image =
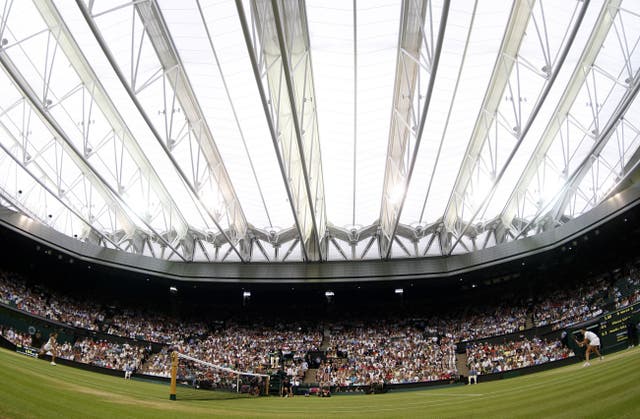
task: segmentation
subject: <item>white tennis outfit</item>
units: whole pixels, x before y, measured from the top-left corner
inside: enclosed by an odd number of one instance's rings
[[[54,337],[50,337],[48,341],[44,346],[44,350],[47,351],[48,351],[52,350],[55,345],[55,339]]]
[[[590,346],[600,346],[600,340],[598,336],[594,333],[590,331],[586,331],[584,335],[584,338],[588,341]]]

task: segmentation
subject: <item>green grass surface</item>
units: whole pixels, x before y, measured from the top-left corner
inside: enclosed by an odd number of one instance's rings
[[[389,417],[395,418],[434,417],[525,417],[540,418],[569,417],[640,418],[640,350],[635,348],[610,355],[604,361],[594,360],[591,367],[583,368],[579,364],[521,377],[469,386],[460,386],[372,395],[335,396],[331,398],[301,397],[286,399],[275,397],[247,398],[225,398],[217,400],[168,400],[168,386],[149,382],[112,377],[60,365],[54,367],[44,361],[31,358],[5,350],[0,350],[0,375],[2,386],[0,393],[0,417],[86,418],[91,417],[125,418],[130,417],[164,418],[217,417],[366,417],[370,418]]]

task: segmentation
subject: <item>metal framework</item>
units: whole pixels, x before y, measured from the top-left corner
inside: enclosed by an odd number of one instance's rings
[[[82,0],[77,0],[77,4],[101,47],[133,102],[159,144],[171,161],[192,198],[198,203],[201,211],[211,220],[230,247],[242,261],[248,261],[251,244],[247,236],[247,224],[213,139],[167,31],[161,16],[152,1],[135,2],[97,14],[92,12],[93,1],[87,7]],[[130,7],[132,12],[130,37],[133,46],[139,41],[137,52],[133,50],[128,64],[131,72],[128,78],[109,48],[96,19],[115,10],[121,11],[122,7]],[[148,38],[152,44],[158,61],[157,70],[146,80],[140,82],[138,71],[142,61],[148,58],[142,54],[144,39]],[[156,89],[156,94],[163,99],[162,119],[154,123],[149,115],[149,106],[158,106],[154,99],[144,107],[142,98],[150,89]],[[176,147],[181,141],[188,144],[191,160],[187,163],[191,176],[184,170],[174,155]],[[220,225],[223,212],[231,218],[229,232]],[[189,250],[193,249],[195,237],[181,236]],[[221,195],[225,207],[224,211],[215,211],[218,203],[217,195]],[[179,111],[177,101],[185,113],[185,119],[181,123],[176,115]],[[142,21],[142,35],[136,31],[137,15]],[[207,203],[202,197],[206,189],[211,196]],[[198,162],[202,159],[209,163],[200,167]]]
[[[557,3],[553,0],[518,0],[500,15],[505,27],[495,25],[493,57],[478,59],[475,19],[485,19],[487,3],[475,2],[465,44],[462,30],[446,31],[458,10],[449,10],[450,0],[404,0],[396,5],[368,6],[354,0],[347,7],[323,4],[308,10],[302,0],[238,0],[223,7],[205,0],[183,5],[175,12],[159,0],[137,0],[111,4],[103,0],[77,0],[73,2],[0,0],[0,199],[27,216],[79,240],[122,251],[174,261],[265,262],[414,258],[471,252],[550,230],[588,211],[640,180],[640,7],[629,0],[579,0]],[[353,109],[353,169],[344,180],[352,185],[350,225],[334,226],[325,193],[335,180],[330,159],[322,160],[321,149],[342,139],[320,137],[319,105],[325,125],[325,108],[317,103],[316,85],[353,76],[353,89],[335,89]],[[363,191],[372,162],[363,157],[368,151],[367,134],[379,129],[363,126],[374,106],[362,106],[364,97],[379,97],[383,93],[391,104],[390,129],[375,139],[381,163],[386,148],[384,175],[373,196],[375,212],[362,224],[356,209],[373,202]],[[457,84],[473,70],[465,59],[469,47],[471,61],[486,64],[482,86],[476,86],[473,119],[462,129],[448,122],[468,93]],[[372,19],[366,13],[382,16],[394,7],[400,8],[385,28],[394,27],[393,37],[382,42],[388,69],[368,73],[376,55],[366,49]],[[239,179],[236,165],[235,138],[241,141],[261,198],[242,203],[248,195]],[[430,126],[432,118],[440,118],[444,102],[450,107],[435,159],[431,154]],[[349,43],[345,63],[337,62],[329,78],[325,62],[335,42]],[[282,196],[274,211],[260,184],[266,166],[261,159],[270,159],[268,191],[276,188]],[[446,167],[440,153],[454,138],[458,150],[465,150],[460,163]],[[225,55],[229,38],[242,47],[243,82],[251,88],[237,88],[238,53]],[[184,39],[193,37],[200,51],[212,52],[215,63],[199,66]],[[251,216],[261,204],[268,220],[266,229],[254,227]],[[219,72],[211,89],[203,91],[204,68]],[[325,30],[332,25],[344,25],[343,40]],[[374,82],[384,75],[384,88],[367,95]],[[191,18],[205,31],[182,30]],[[448,53],[464,44],[462,61]],[[435,196],[440,197],[436,211],[424,211]],[[272,221],[272,215],[286,213],[284,226]],[[452,95],[446,97],[454,83],[444,70],[458,73]],[[259,118],[260,128],[250,129],[240,125]],[[64,21],[79,10],[85,21]],[[314,71],[313,48],[323,48]],[[452,183],[438,185],[443,169]],[[261,103],[249,112],[236,104]],[[228,104],[234,109],[217,116],[217,109]],[[320,29],[314,27],[314,19],[328,17]],[[429,171],[428,186],[415,183]],[[347,138],[352,134],[349,122],[343,129]],[[255,83],[246,83],[247,74],[254,75]],[[424,201],[418,218],[412,213]],[[339,24],[333,17],[349,17]],[[532,149],[524,161],[517,158]]]
[[[119,212],[121,212],[123,208],[131,211],[124,202],[117,202],[111,195],[118,196],[118,192],[110,187],[94,169],[83,158],[74,146],[72,142],[64,131],[50,116],[45,106],[46,102],[42,103],[35,92],[30,86],[8,56],[4,52],[0,52],[0,62],[6,72],[11,78],[17,88],[44,124],[49,131],[55,142],[65,150],[59,153],[60,158],[59,171],[56,178],[60,180],[65,161],[69,163],[74,163],[79,166],[80,170],[92,174],[86,177],[92,185],[110,205],[117,205],[122,207]],[[181,257],[180,253],[171,243],[155,231],[149,223],[143,221],[147,228],[159,237],[164,243],[169,248],[177,255]],[[58,183],[59,187],[56,193],[62,196],[66,191]],[[126,224],[130,226],[132,225],[131,219],[124,215],[121,216],[127,220]]]
[[[436,23],[432,11],[431,1],[404,0],[402,8],[401,26],[396,69],[396,78],[392,108],[391,121],[380,214],[379,252],[382,258],[389,258],[404,203],[407,189],[415,164],[423,132],[436,77],[449,9],[449,0],[444,1],[441,17],[437,23],[438,30],[436,39],[433,38]],[[420,91],[421,77],[428,78],[425,91]]]
[[[640,66],[633,75],[631,67],[625,66],[617,78],[596,66],[593,70],[612,80],[615,84],[626,89],[621,99],[606,124],[602,128],[598,126],[599,118],[595,118],[597,137],[591,151],[565,186],[563,192],[549,214],[552,222],[556,222],[564,213],[568,206],[572,209],[569,216],[574,217],[585,211],[584,207],[577,209],[576,202],[580,194],[586,198],[586,206],[590,208],[600,201],[603,190],[608,191],[604,184],[611,181],[611,174],[616,177],[626,175],[624,164],[630,151],[629,147],[637,142],[638,132],[634,125],[625,119],[631,107],[635,103],[640,85]],[[609,144],[615,142],[617,161],[610,162],[603,154]],[[621,48],[628,52],[624,60],[628,63],[631,59],[628,41],[625,36]],[[622,11],[617,16],[618,26],[614,17],[614,28],[618,34],[623,28],[621,24]],[[581,187],[585,178],[589,178],[589,193]],[[628,131],[637,133],[630,142],[626,135]],[[608,176],[599,176],[600,171],[607,172]],[[619,173],[616,172],[616,167],[620,167]],[[596,96],[594,101],[599,102]]]
[[[527,1],[517,1],[513,4],[509,21],[488,89],[481,108],[481,112],[478,117],[456,181],[444,213],[443,220],[444,227],[441,240],[442,246],[445,254],[449,254],[454,250],[451,241],[452,235],[458,237],[462,236],[465,229],[463,219],[467,212],[474,213],[480,205],[476,205],[472,208],[465,208],[468,202],[468,194],[474,194],[473,175],[474,170],[478,165],[485,144],[492,126],[498,115],[498,110],[504,91],[507,87],[515,62],[513,58],[518,56],[518,52],[534,8]],[[493,169],[489,174],[495,179],[496,173]],[[518,133],[520,127],[516,124],[513,128]]]
[[[640,78],[638,72],[632,79],[626,78],[630,81],[628,90],[614,113],[596,140],[592,150],[579,166],[579,167],[572,177],[566,184],[563,192],[550,213],[551,220],[556,221],[564,214],[567,207],[581,194],[587,195],[580,186],[587,175],[595,181],[597,176],[594,170],[599,171],[601,165],[607,165],[606,160],[600,155],[615,135],[619,139],[625,138],[624,128],[633,129],[633,125],[626,125],[624,119],[627,114],[630,107],[635,100],[640,89]],[[603,190],[599,184],[592,184],[590,188],[592,195],[585,200],[592,203],[592,206],[599,201],[598,193]],[[617,164],[625,162],[625,154],[628,152],[622,144],[619,148],[620,153]],[[581,213],[584,211],[572,211],[572,215]]]
[[[607,200],[616,195],[625,189],[634,185],[640,181],[640,147],[628,158],[626,162],[620,162],[620,171],[617,175],[615,184],[606,194],[603,198],[603,200]],[[623,120],[616,130],[621,130],[627,127],[634,134],[634,140],[640,139],[640,129],[637,127],[630,124],[625,120]],[[617,131],[615,135],[619,134]]]
[[[308,261],[323,261],[326,256],[326,214],[318,126],[309,39],[304,4],[295,0],[273,1],[263,0],[252,2],[249,24],[241,0],[236,1],[246,41],[254,68],[254,73],[258,84],[280,166],[287,188],[300,236],[304,259]]]
[[[15,67],[10,57],[12,45],[4,44],[0,52],[3,68],[11,87],[5,85],[0,103],[0,126],[3,140],[0,145],[4,153],[1,166],[8,169],[2,176],[2,195],[17,208],[42,223],[65,231],[68,235],[124,251],[124,242],[135,234],[135,225],[123,208],[85,164],[84,160],[67,142],[61,141],[52,133],[56,128],[43,116],[41,103]],[[33,202],[44,203],[32,211],[28,205]],[[28,178],[18,179],[20,171],[26,173]],[[0,27],[6,28],[6,18]],[[47,104],[55,106],[50,99]],[[79,220],[81,224],[77,224],[72,220]]]
[[[219,212],[227,215],[229,222],[228,239],[239,247],[241,259],[245,261],[249,259],[251,241],[245,216],[212,135],[211,131],[191,85],[184,70],[183,65],[165,23],[161,12],[155,2],[141,2],[134,5],[163,69],[165,78],[171,87],[172,96],[165,106],[165,116],[170,114],[169,121],[175,117],[175,101],[179,105],[185,117],[184,126],[176,130],[177,122],[168,125],[165,139],[169,151],[173,151],[178,141],[190,141],[195,138],[195,147],[200,149],[191,156],[186,173],[191,173],[192,177],[188,179],[194,191],[204,206],[219,224],[221,216],[210,209],[216,206],[202,200],[203,192],[212,178],[223,200],[225,209]],[[201,156],[207,161],[203,169],[199,171],[197,158]],[[173,138],[183,133],[181,137]]]
[[[90,213],[86,215],[82,213],[82,207],[77,207],[77,200],[71,198],[74,192],[71,188],[71,193],[66,193],[67,182],[63,179],[61,171],[57,171],[55,179],[51,178],[35,159],[30,162],[31,158],[25,160],[27,153],[22,145],[11,133],[10,128],[3,124],[1,124],[7,135],[16,141],[13,151],[0,142],[0,147],[5,153],[0,163],[6,166],[7,162],[3,160],[9,158],[18,167],[28,173],[36,185],[35,185],[24,192],[21,188],[13,193],[8,192],[5,188],[0,187],[2,197],[20,211],[48,226],[54,217],[32,211],[27,206],[23,204],[19,198],[24,193],[27,200],[29,195],[36,195],[35,199],[39,201],[46,200],[42,191],[37,191],[36,184],[56,200],[77,218],[81,220],[88,229],[80,233],[81,238],[91,242],[120,250],[124,250],[119,244],[122,240],[115,241],[103,232],[109,229],[95,221],[96,217]],[[88,189],[93,189],[93,183],[83,179],[74,183]],[[127,229],[130,233],[134,231],[132,223],[124,216]],[[112,237],[117,237],[119,230],[116,230],[117,226],[112,226]],[[109,205],[103,205],[98,211],[110,211]],[[61,189],[64,193],[58,193],[49,185],[57,185],[59,192]],[[86,210],[92,210],[92,205],[87,205]],[[108,196],[106,191],[100,191]],[[114,220],[119,217],[109,217]],[[77,237],[77,233],[70,232]],[[41,208],[46,211],[46,206]],[[21,159],[16,154],[20,155]]]
[[[481,229],[472,226],[477,216],[484,210],[494,194],[498,185],[527,134],[550,90],[572,44],[588,6],[588,1],[582,2],[578,15],[572,25],[568,25],[564,43],[557,45],[557,55],[548,42],[539,42],[544,60],[539,70],[532,66],[533,59],[527,59],[527,51],[522,51],[521,45],[527,30],[536,32],[539,40],[548,39],[545,25],[537,22],[545,17],[542,3],[526,0],[515,2],[496,64],[459,173],[443,217],[442,244],[445,255],[450,255],[471,229],[471,240],[475,249],[475,240]],[[524,75],[527,71],[537,78],[537,97],[532,107],[524,106],[527,100],[524,86]],[[504,149],[501,153],[497,152],[500,145]],[[505,142],[513,145],[505,147]],[[485,246],[488,239],[485,235]],[[536,13],[536,5],[540,11]]]
[[[570,144],[577,144],[585,137],[593,138],[598,135],[597,127],[590,132],[578,123],[572,116],[571,111],[593,68],[594,64],[611,29],[621,1],[613,0],[605,3],[577,66],[551,119],[518,182],[514,188],[499,218],[503,229],[497,241],[503,241],[507,239],[507,232],[512,239],[525,234],[534,223],[530,220],[537,220],[541,214],[551,201],[555,203],[555,199],[544,199],[541,195],[541,186],[547,173],[547,167],[549,163],[548,153],[553,143],[558,139],[564,144],[563,149],[576,149]],[[598,111],[600,107],[595,99],[590,102],[593,117],[592,124],[596,123]],[[573,153],[566,153],[564,167],[559,170],[565,178],[569,178],[568,168],[569,156]],[[529,218],[523,211],[533,202],[534,212],[533,217]],[[514,219],[527,221],[514,223]],[[535,179],[539,184],[532,185]]]
[[[174,200],[145,154],[138,144],[109,96],[74,40],[54,5],[49,1],[34,1],[36,6],[56,43],[77,75],[79,83],[61,97],[55,104],[60,106],[60,111],[70,115],[79,115],[82,119],[82,132],[79,138],[69,132],[70,125],[65,135],[70,137],[68,141],[84,151],[83,158],[91,165],[96,165],[105,157],[100,153],[109,153],[111,158],[116,158],[116,173],[100,173],[101,181],[125,206],[129,198],[124,198],[125,195],[142,193],[145,202],[144,213],[140,213],[142,208],[128,209],[130,213],[134,214],[149,233],[132,238],[136,251],[142,251],[145,244],[149,247],[151,254],[155,254],[150,239],[161,243],[161,252],[168,248],[182,260],[189,260],[189,255],[185,248],[177,249],[181,246],[180,240],[189,230],[188,224]],[[55,113],[46,96],[50,89],[44,88],[44,102],[49,108],[47,118],[61,120],[63,116]],[[134,180],[122,178],[125,166],[135,168]],[[54,80],[52,76],[53,62],[56,54],[51,54],[51,63],[47,63],[50,67],[45,83]],[[84,99],[81,103],[69,99],[78,94]],[[107,129],[107,133],[98,133],[98,129]],[[91,125],[101,125],[96,129]]]
[[[0,62],[5,70],[21,93],[41,119],[48,129],[56,142],[64,148],[67,156],[76,164],[84,171],[91,173],[91,176],[87,177],[93,186],[101,192],[103,197],[113,205],[117,202],[109,195],[112,194],[118,196],[118,192],[110,187],[92,167],[87,164],[63,130],[48,114],[43,103],[40,102],[37,96],[12,62],[4,53],[0,53]],[[143,223],[167,245],[176,255],[181,256],[177,249],[167,240],[156,232],[148,222]],[[126,202],[121,202],[119,206],[128,209]],[[62,190],[58,190],[58,195],[65,192]],[[59,166],[62,171],[63,165]]]

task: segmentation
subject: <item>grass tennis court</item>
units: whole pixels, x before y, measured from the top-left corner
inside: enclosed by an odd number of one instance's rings
[[[3,385],[0,394],[0,417],[84,418],[89,417],[123,418],[128,417],[168,418],[207,417],[388,417],[392,418],[413,417],[527,417],[537,418],[568,417],[640,418],[640,349],[635,348],[607,356],[603,362],[595,360],[590,368],[582,368],[580,364],[516,378],[476,385],[396,392],[378,395],[338,395],[330,398],[300,397],[289,399],[274,397],[250,398],[223,398],[219,400],[168,400],[168,386],[149,382],[112,377],[60,365],[54,367],[45,362],[0,349],[0,375]]]

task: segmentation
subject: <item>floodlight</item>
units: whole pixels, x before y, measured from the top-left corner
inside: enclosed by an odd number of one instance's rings
[[[326,291],[325,294],[326,297],[333,297],[335,295],[333,291]]]
[[[404,291],[403,288],[396,288],[395,290],[395,294],[397,294],[402,295]]]
[[[243,294],[243,298],[247,298],[251,297],[251,292],[249,291],[244,291]]]
[[[169,292],[174,294],[177,293],[178,289],[174,286],[170,286],[169,288]]]

